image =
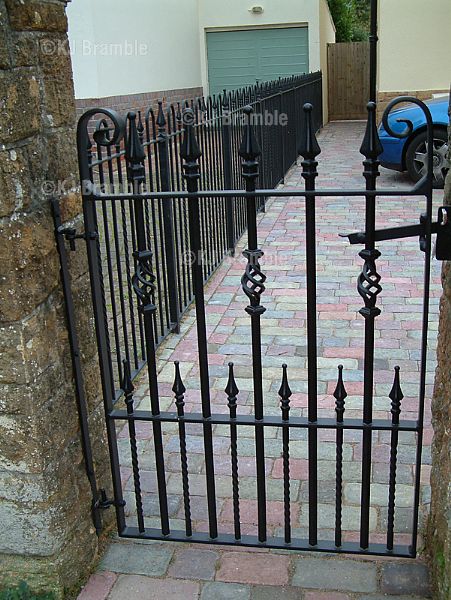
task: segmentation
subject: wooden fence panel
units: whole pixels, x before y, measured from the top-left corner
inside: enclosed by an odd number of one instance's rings
[[[328,84],[329,120],[365,119],[367,115],[366,106],[369,99],[369,42],[351,42],[349,43],[342,43],[328,44]]]

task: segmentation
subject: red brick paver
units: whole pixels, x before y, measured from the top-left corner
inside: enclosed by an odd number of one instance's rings
[[[244,553],[232,552],[234,553],[225,553],[222,557],[221,565],[216,575],[216,579],[221,581],[230,582],[264,585],[282,586],[287,584],[289,579],[289,573],[290,557],[285,555],[279,556],[272,554],[264,554],[248,552]]]

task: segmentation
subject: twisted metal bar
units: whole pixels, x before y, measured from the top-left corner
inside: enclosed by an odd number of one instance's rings
[[[177,408],[181,466],[183,495],[185,522],[185,530],[188,537],[192,536],[192,528],[190,502],[189,479],[186,440],[186,431],[184,419],[184,396],[186,389],[182,381],[180,371],[179,361],[175,361],[175,377],[172,389],[175,396],[175,403]]]
[[[399,432],[397,428],[401,411],[401,402],[404,396],[400,384],[400,367],[396,365],[393,386],[390,392],[392,420],[393,428],[391,432],[390,457],[389,480],[389,495],[388,504],[387,527],[387,549],[391,551],[394,546],[394,529],[395,507],[396,479],[397,463],[398,441]]]
[[[289,443],[289,423],[290,399],[292,392],[288,383],[287,370],[287,365],[283,363],[282,367],[283,371],[282,382],[278,393],[281,399],[281,403],[280,407],[282,412],[282,418],[286,425],[282,428],[283,444],[283,467],[284,489],[284,512],[285,534],[285,543],[291,543],[291,521],[290,498],[290,466]]]
[[[335,547],[341,547],[342,543],[342,478],[343,456],[343,429],[337,427],[336,434],[336,504],[335,527]],[[344,419],[345,405],[345,400],[347,393],[343,381],[343,365],[338,365],[338,379],[336,388],[334,392],[334,396],[336,400],[335,407],[337,423],[342,423]]]
[[[137,513],[138,529],[141,534],[145,531],[144,521],[140,475],[135,423],[134,419],[129,419],[128,424],[133,477],[134,481],[134,489]],[[123,359],[123,370],[124,374],[122,383],[122,387],[128,415],[132,416],[134,412],[134,396],[133,398],[134,387],[131,378],[131,371],[129,361]]]
[[[233,502],[234,522],[234,531],[235,539],[238,540],[241,538],[240,515],[239,492],[238,452],[237,451],[237,427],[235,423],[230,422],[231,448],[232,487]],[[225,389],[228,399],[228,405],[231,419],[236,419],[237,405],[237,398],[239,391],[234,377],[233,362],[228,362],[229,372],[228,382]]]

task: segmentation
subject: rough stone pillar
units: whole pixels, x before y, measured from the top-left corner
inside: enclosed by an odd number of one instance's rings
[[[63,219],[77,222],[81,208],[79,195],[74,188],[77,177],[76,151],[74,138],[75,112],[71,65],[66,36],[65,0],[0,0],[0,409],[0,587],[16,585],[23,579],[34,589],[53,591],[57,598],[66,597],[88,576],[88,569],[97,552],[98,541],[91,520],[91,494],[83,463],[67,332],[49,199],[49,192],[62,198]],[[87,377],[87,392],[98,475],[101,482],[107,472],[102,410],[99,401],[97,363],[89,305],[89,289],[83,242],[79,242],[79,250],[70,258],[77,306],[85,308],[79,314],[81,348]]]
[[[436,374],[434,397],[432,406],[434,435],[432,450],[433,461],[431,479],[432,494],[431,503],[431,516],[429,530],[429,551],[431,558],[435,586],[436,598],[440,600],[448,600],[451,595],[451,262],[446,262],[443,267],[442,278],[444,292],[441,300],[440,313],[438,351],[438,366]],[[451,205],[451,170],[447,177],[445,187],[445,204]],[[448,133],[451,144],[451,126]]]

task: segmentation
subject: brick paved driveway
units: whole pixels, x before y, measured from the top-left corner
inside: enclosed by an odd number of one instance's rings
[[[300,599],[342,600],[356,598],[379,600],[385,592],[399,598],[410,595],[428,597],[427,570],[420,561],[351,558],[261,550],[134,542],[114,540],[98,571],[78,598],[85,600],[132,598],[151,599]],[[318,230],[318,271],[319,415],[333,417],[337,364],[343,364],[347,391],[346,416],[361,418],[363,379],[363,318],[357,313],[362,304],[355,287],[362,262],[355,247],[338,237],[338,233],[364,229],[364,202],[361,198],[320,198],[317,202]],[[268,277],[262,303],[267,309],[262,321],[265,404],[267,414],[279,414],[278,397],[282,363],[287,363],[292,396],[292,415],[306,415],[306,355],[305,242],[303,200],[295,197],[271,200],[259,224],[259,243],[265,254],[261,264]],[[380,243],[382,258],[377,262],[383,288],[379,303],[383,313],[376,321],[375,418],[387,418],[394,365],[400,365],[404,396],[402,410],[405,418],[417,418],[423,263],[416,239]],[[252,389],[249,323],[240,282],[245,263],[239,250],[235,259],[226,260],[206,289],[213,412],[227,412],[225,390],[227,361],[234,360],[240,393],[238,414],[250,414]],[[318,187],[363,187],[362,158],[358,151],[364,133],[364,123],[332,123],[318,136],[321,147]],[[186,389],[186,411],[199,410],[199,389],[194,316],[192,310],[186,315],[180,335],[170,337],[159,351],[162,409],[174,410],[172,395],[173,360],[179,360]],[[361,436],[347,430],[344,447],[344,500],[343,517],[344,539],[358,540],[359,521]],[[415,436],[404,432],[399,439],[395,532],[398,543],[409,543],[414,470]],[[379,432],[374,441],[370,528],[372,541],[385,541],[389,445],[388,433]],[[321,432],[319,448],[319,538],[333,539],[335,488],[335,446],[330,432]],[[242,533],[256,533],[256,487],[253,431],[240,428],[239,455]],[[292,432],[291,453],[293,534],[305,536],[307,502],[307,431]],[[269,533],[280,535],[283,522],[283,501],[281,443],[277,430],[266,432],[268,519]],[[207,531],[203,446],[200,427],[187,425],[192,512],[195,530]],[[216,480],[220,531],[233,531],[228,430],[217,425],[214,431]],[[166,424],[164,433],[171,528],[184,530],[178,438],[174,426]],[[146,525],[159,527],[151,427],[144,423],[138,430]],[[377,227],[415,222],[424,208],[418,199],[398,197],[378,200]],[[434,262],[431,298],[430,357],[427,396],[432,394],[441,264]],[[131,524],[134,503],[128,434],[124,428],[119,434],[124,490]],[[422,521],[428,510],[431,430],[428,400],[423,458]],[[411,185],[403,175],[383,170],[380,186],[395,187]],[[149,408],[148,385],[144,378],[136,393],[141,408]],[[302,186],[301,169],[295,166],[286,177],[286,186]],[[439,206],[442,194],[436,192],[435,203]]]

